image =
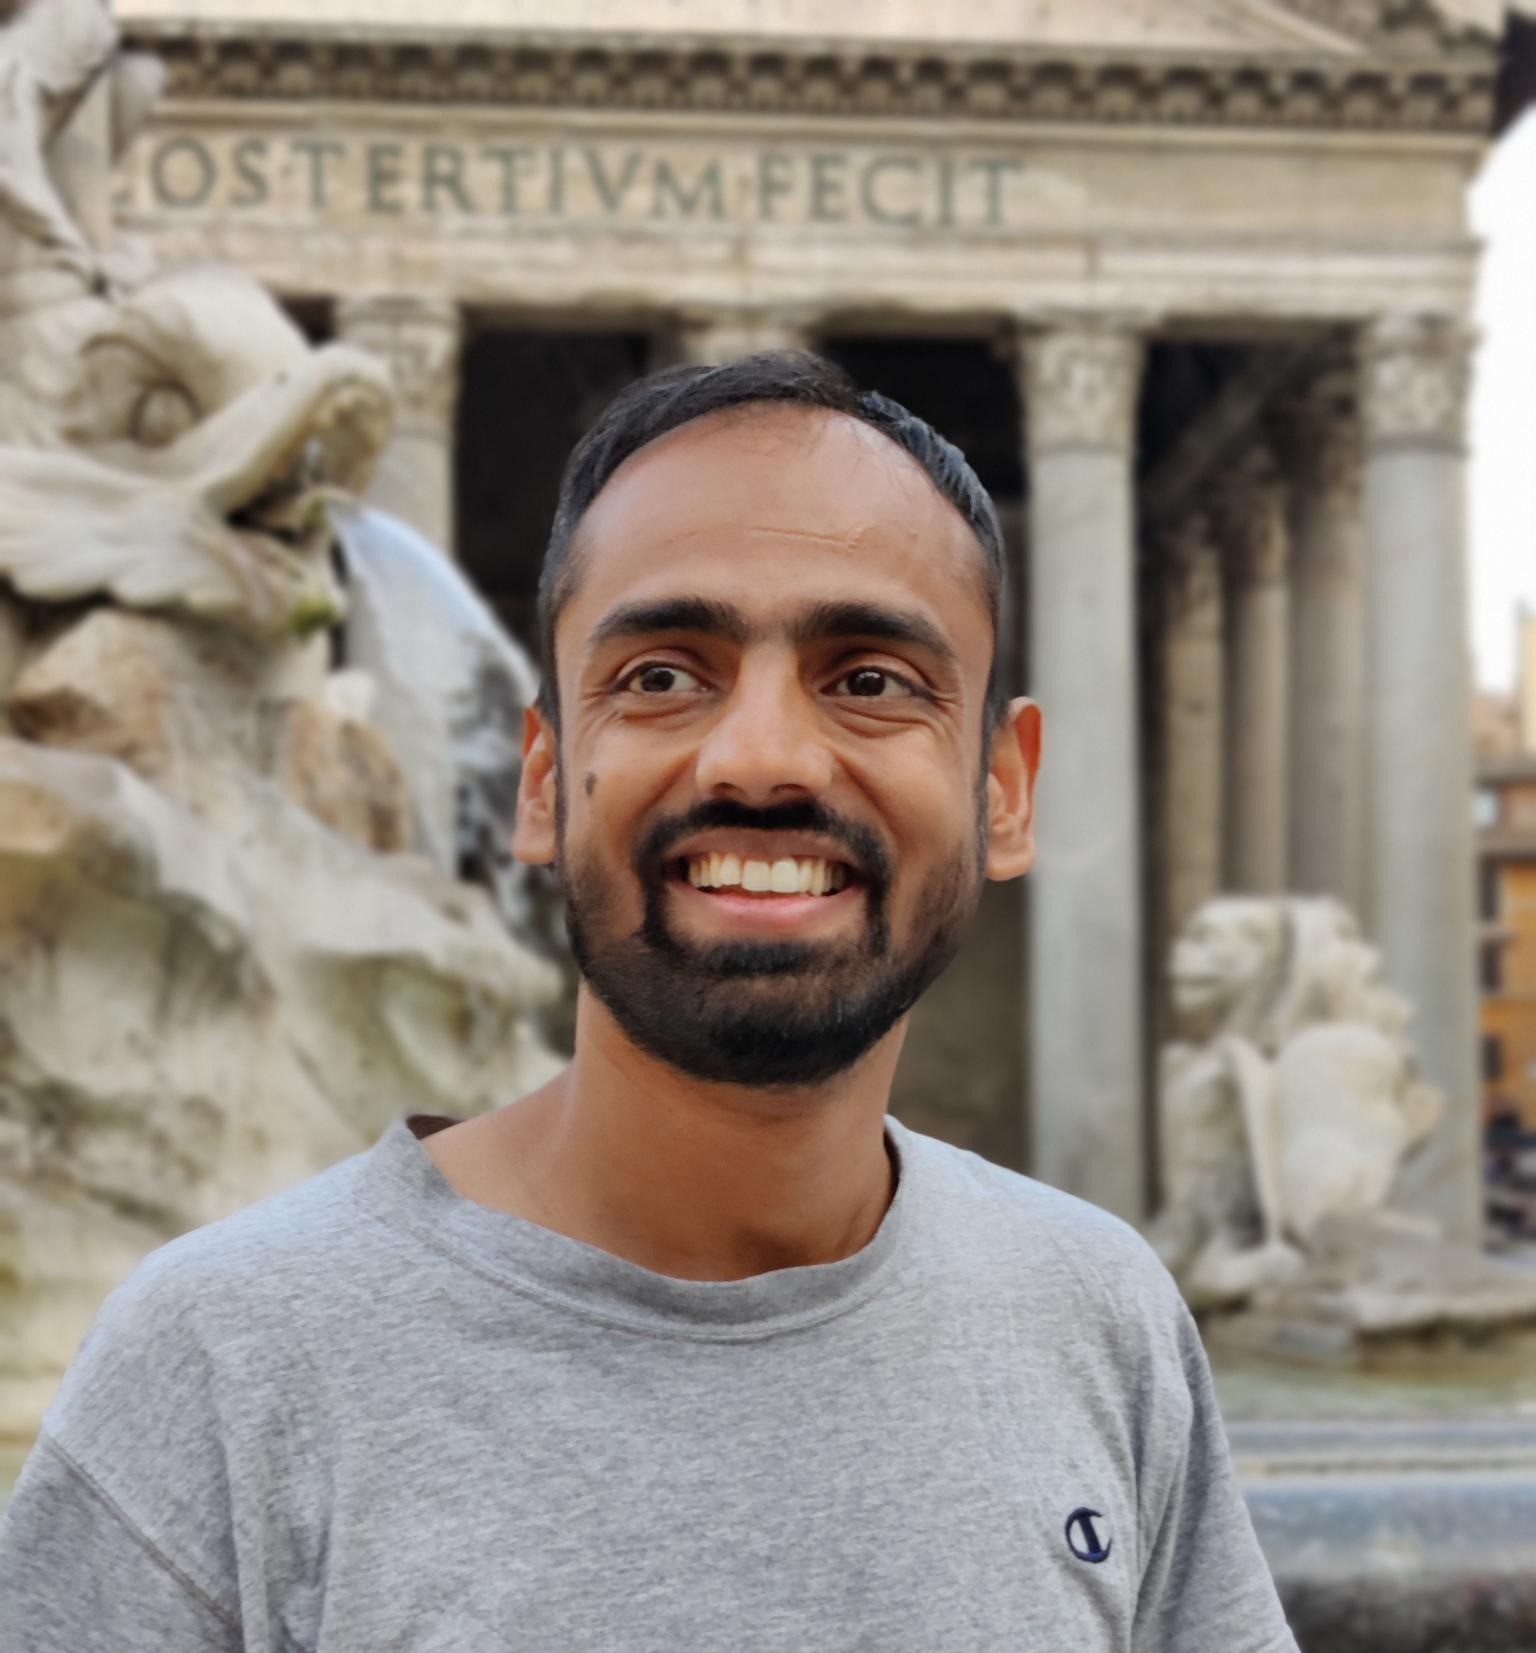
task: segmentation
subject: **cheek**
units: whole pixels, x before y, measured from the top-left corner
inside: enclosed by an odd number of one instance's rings
[[[887,799],[884,815],[892,834],[896,884],[903,892],[903,899],[920,902],[927,887],[959,860],[969,865],[975,858],[977,842],[977,806],[974,792],[946,777],[934,777],[914,784],[900,796]]]

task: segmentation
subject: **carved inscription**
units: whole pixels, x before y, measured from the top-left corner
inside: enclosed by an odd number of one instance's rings
[[[777,146],[718,148],[622,141],[478,141],[315,132],[227,133],[181,129],[148,134],[130,156],[122,205],[132,210],[387,221],[405,217],[741,225],[844,225],[889,232],[1007,229],[1021,221],[1016,197],[1027,181],[1022,156],[923,150]]]

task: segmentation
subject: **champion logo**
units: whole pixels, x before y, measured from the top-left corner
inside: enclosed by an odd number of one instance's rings
[[[1094,1564],[1102,1563],[1109,1558],[1113,1540],[1109,1533],[1107,1523],[1100,1511],[1082,1506],[1072,1512],[1065,1523],[1065,1536],[1072,1554],[1081,1561]]]

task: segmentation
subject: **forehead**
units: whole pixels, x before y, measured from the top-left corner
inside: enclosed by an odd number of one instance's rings
[[[578,572],[569,618],[579,607],[589,620],[614,602],[663,592],[695,595],[730,588],[734,595],[768,597],[787,588],[818,597],[886,596],[920,604],[942,619],[956,609],[987,614],[985,553],[968,525],[910,455],[860,420],[824,410],[761,404],[705,417],[670,432],[626,460],[588,508],[572,546]]]

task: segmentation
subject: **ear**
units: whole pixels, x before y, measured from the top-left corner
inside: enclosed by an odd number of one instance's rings
[[[522,863],[548,865],[556,860],[557,842],[555,799],[557,739],[553,727],[539,710],[531,707],[525,711],[523,754],[511,845],[515,858]]]
[[[1012,701],[993,740],[987,784],[986,877],[998,881],[1016,878],[1030,870],[1034,860],[1034,792],[1042,751],[1042,719],[1038,705],[1023,696]]]

